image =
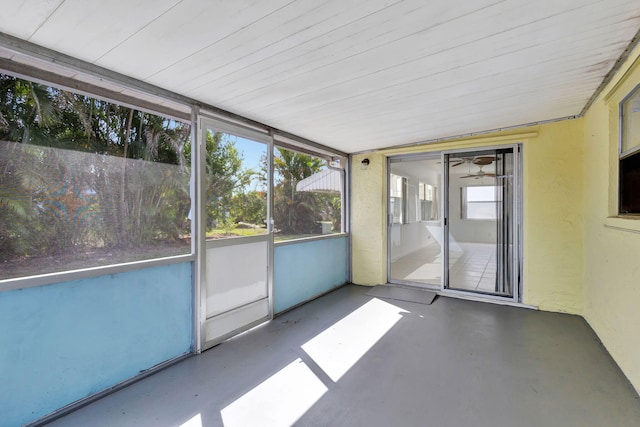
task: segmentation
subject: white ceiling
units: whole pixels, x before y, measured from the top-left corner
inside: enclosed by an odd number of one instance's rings
[[[354,152],[577,115],[640,28],[640,0],[428,0],[215,0],[0,0],[0,32],[12,35],[347,152]]]

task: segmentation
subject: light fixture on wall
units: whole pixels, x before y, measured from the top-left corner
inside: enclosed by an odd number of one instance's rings
[[[368,167],[370,163],[370,160],[367,158],[366,158],[361,161],[361,168],[362,170],[366,170]]]

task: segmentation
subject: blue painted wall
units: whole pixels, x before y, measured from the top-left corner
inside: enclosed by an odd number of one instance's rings
[[[190,351],[192,343],[192,268],[190,262],[146,269],[0,293],[0,426],[14,426],[33,421],[75,401],[110,387],[160,363],[172,359]]]
[[[346,283],[348,279],[347,268],[347,237],[302,242],[274,247],[274,311],[278,313]]]

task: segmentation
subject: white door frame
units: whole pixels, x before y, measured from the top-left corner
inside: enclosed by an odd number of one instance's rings
[[[198,353],[223,341],[228,338],[263,322],[273,318],[273,232],[272,209],[273,185],[273,139],[270,134],[205,115],[197,115],[196,144],[194,148],[196,167],[195,186],[197,213],[195,217],[195,243],[196,261],[194,271],[196,289],[194,297],[196,302],[195,309],[196,327],[194,341],[195,352]],[[206,241],[206,189],[204,185],[206,181],[206,136],[207,128],[266,144],[267,150],[267,234],[263,235],[247,237],[241,237],[216,241]],[[267,297],[240,306],[207,318],[207,249],[244,245],[266,241],[266,249],[267,269],[264,273],[267,287]],[[212,340],[207,341],[207,326],[219,316],[232,315],[241,310],[253,310],[258,303],[262,304],[266,303],[267,314],[256,318],[217,336]]]
[[[388,282],[417,286],[428,289],[437,290],[440,294],[463,297],[471,297],[475,296],[484,299],[517,303],[521,302],[523,282],[522,272],[523,262],[523,249],[522,238],[523,234],[522,221],[522,202],[523,198],[522,175],[522,143],[474,147],[460,149],[447,150],[392,156],[387,158],[387,190],[389,186],[390,164],[392,159],[419,160],[440,155],[442,183],[440,190],[441,210],[443,233],[443,247],[441,282],[439,286],[433,285],[418,284],[396,280],[392,281],[391,275],[391,255],[390,250],[391,228],[389,190],[386,191],[387,217],[387,278]],[[446,172],[445,155],[449,155],[486,150],[513,149],[513,169],[514,173],[513,182],[513,216],[512,229],[513,243],[512,276],[514,281],[513,286],[513,297],[477,293],[470,291],[451,289],[445,287],[448,279],[448,270],[449,256],[448,247],[449,241],[447,237],[449,232],[448,203],[449,180]]]
[[[521,158],[522,148],[521,144],[483,146],[441,151],[441,156],[443,183],[441,196],[443,202],[441,207],[442,211],[444,238],[441,291],[442,295],[465,296],[478,296],[484,299],[507,301],[515,303],[521,302],[522,282],[522,189],[521,181],[522,177],[522,165]],[[499,150],[500,149],[513,149],[513,201],[512,206],[513,220],[511,226],[511,234],[513,238],[513,252],[511,261],[512,269],[511,273],[513,280],[513,295],[509,297],[479,293],[471,291],[445,288],[448,281],[449,245],[449,179],[447,171],[448,165],[445,160],[446,155],[460,154],[481,151]]]

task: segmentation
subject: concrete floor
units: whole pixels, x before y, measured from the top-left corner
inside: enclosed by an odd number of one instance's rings
[[[195,357],[190,358],[56,421],[51,426],[263,426],[272,425],[333,426],[640,426],[640,404],[638,397],[585,321],[581,317],[440,297],[431,305],[376,299],[365,295],[369,288],[348,285]]]

